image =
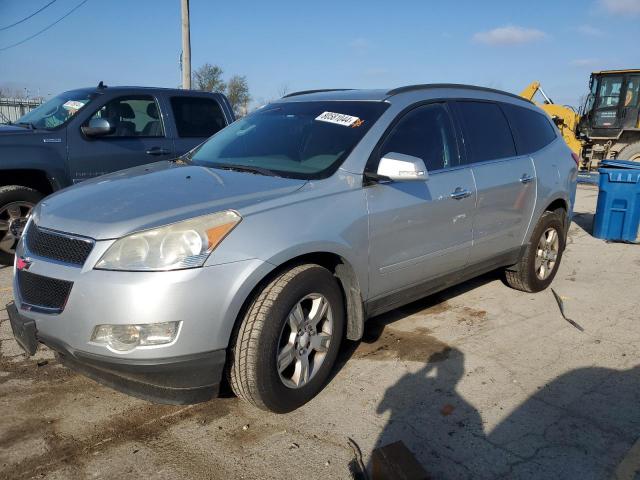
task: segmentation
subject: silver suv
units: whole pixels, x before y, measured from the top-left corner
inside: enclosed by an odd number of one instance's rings
[[[326,383],[343,338],[360,340],[366,319],[496,268],[505,269],[507,282],[516,289],[536,293],[551,284],[561,260],[576,189],[577,163],[550,119],[531,103],[511,94],[478,87],[454,85],[420,85],[389,90],[329,90],[294,93],[230,125],[184,157],[102,176],[48,197],[35,208],[17,249],[14,282],[15,303],[7,306],[15,336],[24,349],[33,355],[40,341],[55,350],[63,363],[103,383],[156,402],[187,403],[202,401],[215,395],[225,374],[236,395],[262,409],[286,413],[309,401]]]

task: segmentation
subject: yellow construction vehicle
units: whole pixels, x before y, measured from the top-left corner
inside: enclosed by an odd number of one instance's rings
[[[522,97],[532,101],[539,92],[544,102],[536,104],[551,117],[560,130],[569,147],[580,156],[582,169],[589,170],[597,167],[601,160],[615,158],[640,161],[640,69],[614,70],[595,72],[591,74],[588,94],[578,113],[572,107],[555,104],[542,89],[539,82],[533,82],[520,93]]]

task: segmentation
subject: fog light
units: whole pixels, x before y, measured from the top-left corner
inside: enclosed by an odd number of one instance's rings
[[[181,322],[176,321],[174,322],[169,322],[145,324],[101,325],[96,326],[91,337],[92,342],[105,345],[110,348],[116,351],[128,351],[140,346],[147,346],[167,344],[173,342],[177,336]]]

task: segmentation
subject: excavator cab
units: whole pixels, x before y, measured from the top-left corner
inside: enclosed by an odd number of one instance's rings
[[[640,128],[639,120],[640,78],[640,70],[620,70],[616,71],[593,72],[590,79],[590,91],[581,110],[581,117],[580,124],[578,129],[584,137],[589,138],[615,139],[619,137],[623,130]]]

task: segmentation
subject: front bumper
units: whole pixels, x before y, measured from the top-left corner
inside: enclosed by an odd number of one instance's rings
[[[226,353],[225,349],[177,357],[154,359],[135,359],[111,357],[78,351],[60,341],[38,333],[35,321],[22,316],[13,302],[6,306],[14,336],[21,347],[31,356],[35,353],[39,343],[43,343],[55,351],[62,364],[86,376],[115,389],[134,396],[159,403],[178,404],[189,404],[205,401],[217,395],[225,364]]]

